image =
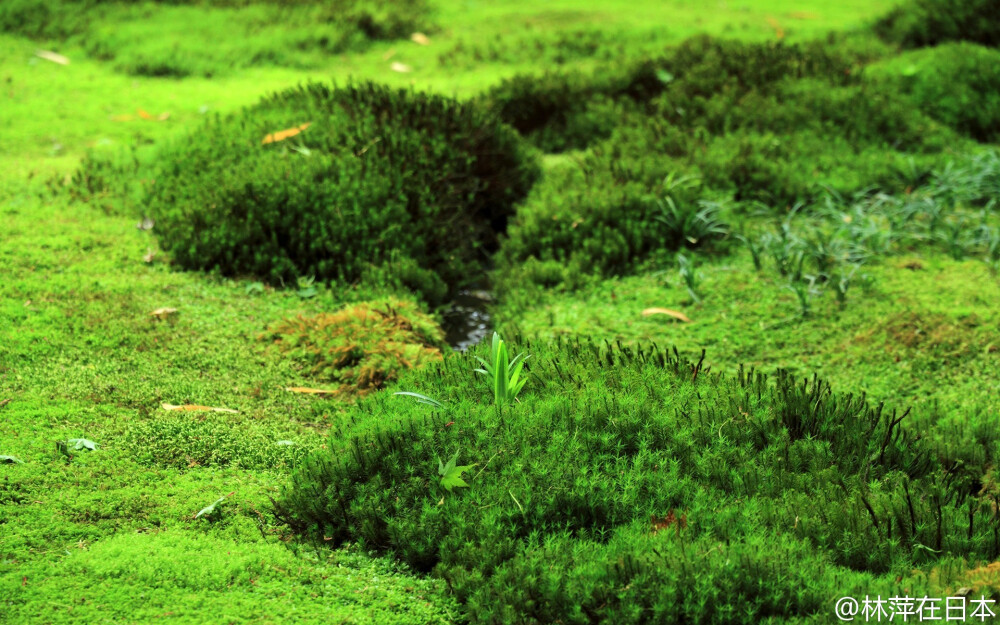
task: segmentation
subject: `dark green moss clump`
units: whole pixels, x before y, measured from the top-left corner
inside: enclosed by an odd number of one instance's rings
[[[980,482],[997,450],[996,438],[974,443],[975,454],[928,444],[905,430],[905,414],[867,404],[864,397],[835,395],[823,382],[741,372],[732,377],[709,374],[700,365],[650,347],[612,349],[565,345],[517,345],[531,352],[531,377],[517,404],[497,410],[484,383],[472,374],[473,358],[459,355],[406,380],[404,386],[448,403],[437,411],[403,398],[362,402],[331,434],[329,447],[303,463],[277,504],[278,515],[322,545],[354,541],[446,579],[474,623],[612,622],[617,623],[760,623],[765,617],[792,618],[828,613],[836,597],[891,590],[895,576],[948,554],[972,558],[996,558],[999,552],[991,501],[980,495]],[[468,487],[444,488],[439,463],[454,459]]]
[[[493,274],[498,290],[515,289],[525,280],[542,285],[571,284],[581,275],[594,274],[608,276],[626,274],[654,255],[684,248],[716,249],[729,232],[723,212],[724,204],[707,200],[709,192],[698,178],[672,177],[654,165],[648,172],[623,168],[613,156],[601,154],[582,159],[579,163],[550,168],[544,179],[520,209],[498,256],[498,265],[504,269]]]
[[[580,284],[589,275],[609,276],[633,271],[647,261],[684,247],[715,247],[727,230],[723,222],[746,210],[782,213],[797,205],[808,205],[831,190],[847,196],[865,190],[902,191],[908,184],[897,173],[907,162],[936,163],[945,152],[964,143],[955,130],[963,131],[971,120],[938,112],[948,101],[923,104],[889,80],[868,80],[867,69],[886,52],[885,46],[870,36],[799,44],[735,42],[702,36],[691,39],[657,57],[634,62],[621,72],[568,73],[512,78],[484,96],[484,102],[533,142],[545,150],[587,149],[548,171],[521,208],[502,247],[495,279],[502,292],[526,281],[548,286]],[[952,101],[969,101],[976,89],[990,87],[992,69],[981,68],[967,77],[968,85]],[[935,57],[934,72],[951,73],[966,65],[944,54]],[[988,107],[993,90],[987,89],[977,102]]]
[[[982,142],[996,141],[1000,136],[1000,50],[966,42],[958,42],[906,53],[891,61],[878,75],[888,88],[902,92],[922,111],[965,135]]]
[[[405,286],[436,302],[465,281],[473,280],[512,213],[514,203],[523,198],[538,174],[538,167],[515,133],[476,107],[455,100],[367,83],[340,88],[314,84],[277,94],[238,114],[214,119],[189,136],[164,148],[159,154],[155,184],[149,185],[145,203],[155,222],[162,246],[178,264],[189,269],[214,270],[226,275],[254,275],[275,283],[294,283],[299,276],[349,283],[371,274],[397,273],[410,281]]]
[[[970,41],[993,47],[1000,45],[1000,0],[908,0],[881,18],[875,25],[875,32],[884,39],[908,47],[933,46],[946,41]]]
[[[603,66],[590,73],[572,72],[552,72],[539,76],[520,75],[506,80],[483,95],[483,102],[519,131],[548,152],[582,148],[607,138],[615,128],[631,121],[621,117],[630,113],[646,116],[657,113],[648,106],[662,94],[669,92],[684,100],[684,106],[674,113],[682,116],[703,111],[707,101],[721,94],[734,98],[750,92],[765,90],[779,82],[808,77],[824,77],[838,84],[850,81],[851,71],[858,63],[876,56],[878,50],[845,42],[836,47],[817,42],[807,44],[751,43],[700,36],[689,39],[657,56],[630,61],[622,68],[620,64]],[[690,128],[699,122],[697,117],[684,119],[680,125]]]

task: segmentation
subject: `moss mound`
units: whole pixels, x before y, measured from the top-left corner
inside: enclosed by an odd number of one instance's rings
[[[531,376],[518,404],[498,410],[485,383],[473,375],[474,358],[460,355],[405,379],[407,387],[448,403],[434,410],[403,398],[361,403],[330,437],[329,450],[314,454],[298,470],[276,509],[293,527],[324,545],[355,541],[444,578],[465,606],[470,622],[760,623],[764,620],[827,615],[838,596],[891,591],[897,576],[948,554],[991,559],[998,551],[992,503],[979,484],[1000,449],[994,433],[982,439],[957,436],[969,444],[964,462],[954,462],[963,450],[909,434],[902,414],[868,404],[863,397],[835,395],[823,382],[741,372],[723,377],[654,347],[608,348],[576,344],[515,345],[530,352]],[[469,486],[453,485],[455,470]]]
[[[275,323],[262,338],[271,341],[284,356],[300,362],[309,376],[338,386],[339,392],[346,396],[363,395],[397,379],[403,371],[441,360],[447,347],[441,328],[413,303],[391,298],[380,301],[359,303],[337,312],[307,317],[300,316]]]
[[[442,283],[452,289],[478,277],[476,270],[494,248],[515,203],[525,195],[538,174],[537,165],[513,131],[471,105],[447,98],[366,83],[340,88],[314,84],[279,93],[238,114],[211,120],[196,132],[160,151],[155,183],[148,188],[146,202],[162,244],[176,262],[188,269],[214,270],[226,275],[254,275],[275,283],[294,283],[299,276],[350,283],[379,267],[394,263],[417,268],[408,287],[432,301],[442,297]]]
[[[660,180],[657,171],[643,172],[620,168],[615,159],[602,155],[583,158],[576,164],[552,168],[520,209],[498,256],[498,266],[504,268],[493,275],[498,291],[504,292],[524,285],[524,280],[543,285],[572,284],[581,274],[619,275],[634,269],[652,256],[685,248],[716,248],[730,230],[723,220],[723,205],[706,199],[710,193],[699,179],[669,176]]]
[[[852,67],[879,54],[876,47],[845,42],[836,47],[818,42],[805,44],[753,43],[697,35],[657,56],[630,61],[624,66],[603,66],[590,73],[572,72],[551,72],[541,76],[519,75],[508,79],[484,94],[482,101],[516,129],[548,152],[582,148],[608,137],[622,122],[622,116],[637,113],[642,117],[656,112],[647,106],[664,92],[673,92],[683,100],[680,111],[698,111],[707,100],[718,94],[737,96],[768,88],[783,81],[809,77],[824,77],[838,84],[849,81]],[[681,126],[691,127],[697,118],[682,120]]]
[[[908,0],[877,21],[874,27],[875,32],[884,39],[908,47],[932,46],[947,41],[970,41],[989,46],[1000,46],[1000,0]]]
[[[797,45],[735,42],[706,37],[694,37],[659,57],[635,62],[619,75],[598,71],[592,75],[560,74],[512,79],[485,96],[487,103],[543,149],[586,148],[587,153],[564,159],[560,167],[551,167],[520,208],[500,251],[495,281],[503,294],[527,281],[548,286],[581,284],[588,275],[619,275],[683,247],[703,246],[724,234],[723,221],[736,221],[748,212],[786,212],[794,206],[808,205],[832,191],[845,196],[873,190],[900,192],[912,183],[899,173],[913,163],[938,165],[948,150],[969,143],[956,133],[961,123],[926,107],[888,80],[868,79],[868,68],[884,51],[884,45],[870,37]],[[969,77],[969,93],[988,85],[989,67]],[[941,74],[951,70],[947,61],[934,59]],[[993,96],[984,94],[979,100],[985,105]]]
[[[990,142],[1000,139],[1000,50],[966,42],[959,42],[911,52],[894,59],[886,68],[880,68],[877,76],[886,83],[886,87],[906,94],[920,110],[963,134],[982,142]]]

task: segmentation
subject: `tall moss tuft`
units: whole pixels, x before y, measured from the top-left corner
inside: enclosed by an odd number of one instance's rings
[[[515,338],[518,348],[531,349],[531,385],[510,409],[499,415],[473,372],[474,358],[462,354],[405,378],[406,387],[448,402],[436,409],[400,398],[361,401],[331,433],[327,449],[315,453],[299,466],[275,508],[280,519],[320,544],[358,543],[446,579],[472,623],[614,622],[619,623],[756,623],[824,613],[839,596],[889,592],[894,573],[936,563],[945,554],[973,559],[995,558],[1000,551],[993,502],[982,486],[999,449],[977,442],[934,445],[908,429],[908,413],[869,403],[864,396],[836,394],[819,379],[800,379],[780,370],[773,378],[741,369],[733,375],[712,374],[702,365],[651,345],[602,347],[577,341],[540,345]],[[464,468],[462,488],[443,481],[442,461],[447,458]]]

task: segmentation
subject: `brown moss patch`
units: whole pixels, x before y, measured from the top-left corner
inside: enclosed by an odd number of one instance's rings
[[[310,317],[300,316],[283,320],[271,326],[262,338],[270,341],[284,356],[300,362],[310,376],[327,384],[336,384],[341,395],[358,396],[383,388],[387,383],[396,379],[403,371],[442,359],[447,346],[440,326],[411,302],[391,298],[372,302],[363,302],[332,313],[324,313]]]
[[[885,331],[891,345],[895,345],[935,352],[964,352],[979,340],[975,329],[981,324],[977,316],[972,314],[956,319],[937,313],[919,313],[907,311],[893,315],[885,325]]]

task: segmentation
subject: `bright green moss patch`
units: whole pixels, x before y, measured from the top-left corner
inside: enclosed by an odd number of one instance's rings
[[[394,583],[400,569],[389,562],[346,553],[321,559],[294,556],[284,545],[238,540],[167,530],[150,529],[143,532],[123,534],[66,553],[55,559],[19,567],[0,567],[0,583],[10,591],[4,593],[5,617],[14,621],[44,620],[49,623],[76,623],[82,619],[139,622],[191,623],[219,620],[247,623],[358,623],[411,625],[450,622],[456,610],[442,594],[440,585],[427,580],[414,580],[404,588]]]
[[[816,372],[833,382],[836,387],[894,403],[905,402],[915,407],[914,419],[929,422],[941,417],[963,421],[968,414],[987,415],[1000,410],[996,369],[1000,364],[1000,322],[993,303],[1000,294],[995,274],[979,260],[953,261],[939,254],[886,260],[858,271],[873,279],[868,290],[860,286],[848,294],[848,305],[841,307],[831,289],[811,297],[812,316],[802,319],[799,299],[779,275],[757,273],[747,252],[734,259],[700,265],[702,302],[692,302],[676,270],[648,273],[642,276],[604,281],[572,293],[558,292],[509,301],[502,314],[505,326],[545,340],[577,335],[622,342],[652,341],[662,345],[675,345],[687,355],[706,347],[714,369],[732,370],[737,362],[764,368],[782,366],[803,377]],[[680,323],[663,315],[642,315],[643,310],[656,307],[682,311],[692,323]]]
[[[12,0],[0,6],[0,30],[43,40],[56,40],[63,44],[80,45],[89,57],[110,63],[115,69],[133,75],[156,77],[217,76],[254,66],[286,66],[300,69],[322,65],[325,56],[366,49],[376,41],[406,39],[414,32],[434,30],[430,8],[424,0],[369,1],[339,0],[332,2],[299,1],[294,3],[242,0],[215,2],[102,2],[98,0],[62,0],[48,3],[36,0]],[[228,32],[228,37],[218,37],[220,32]]]

